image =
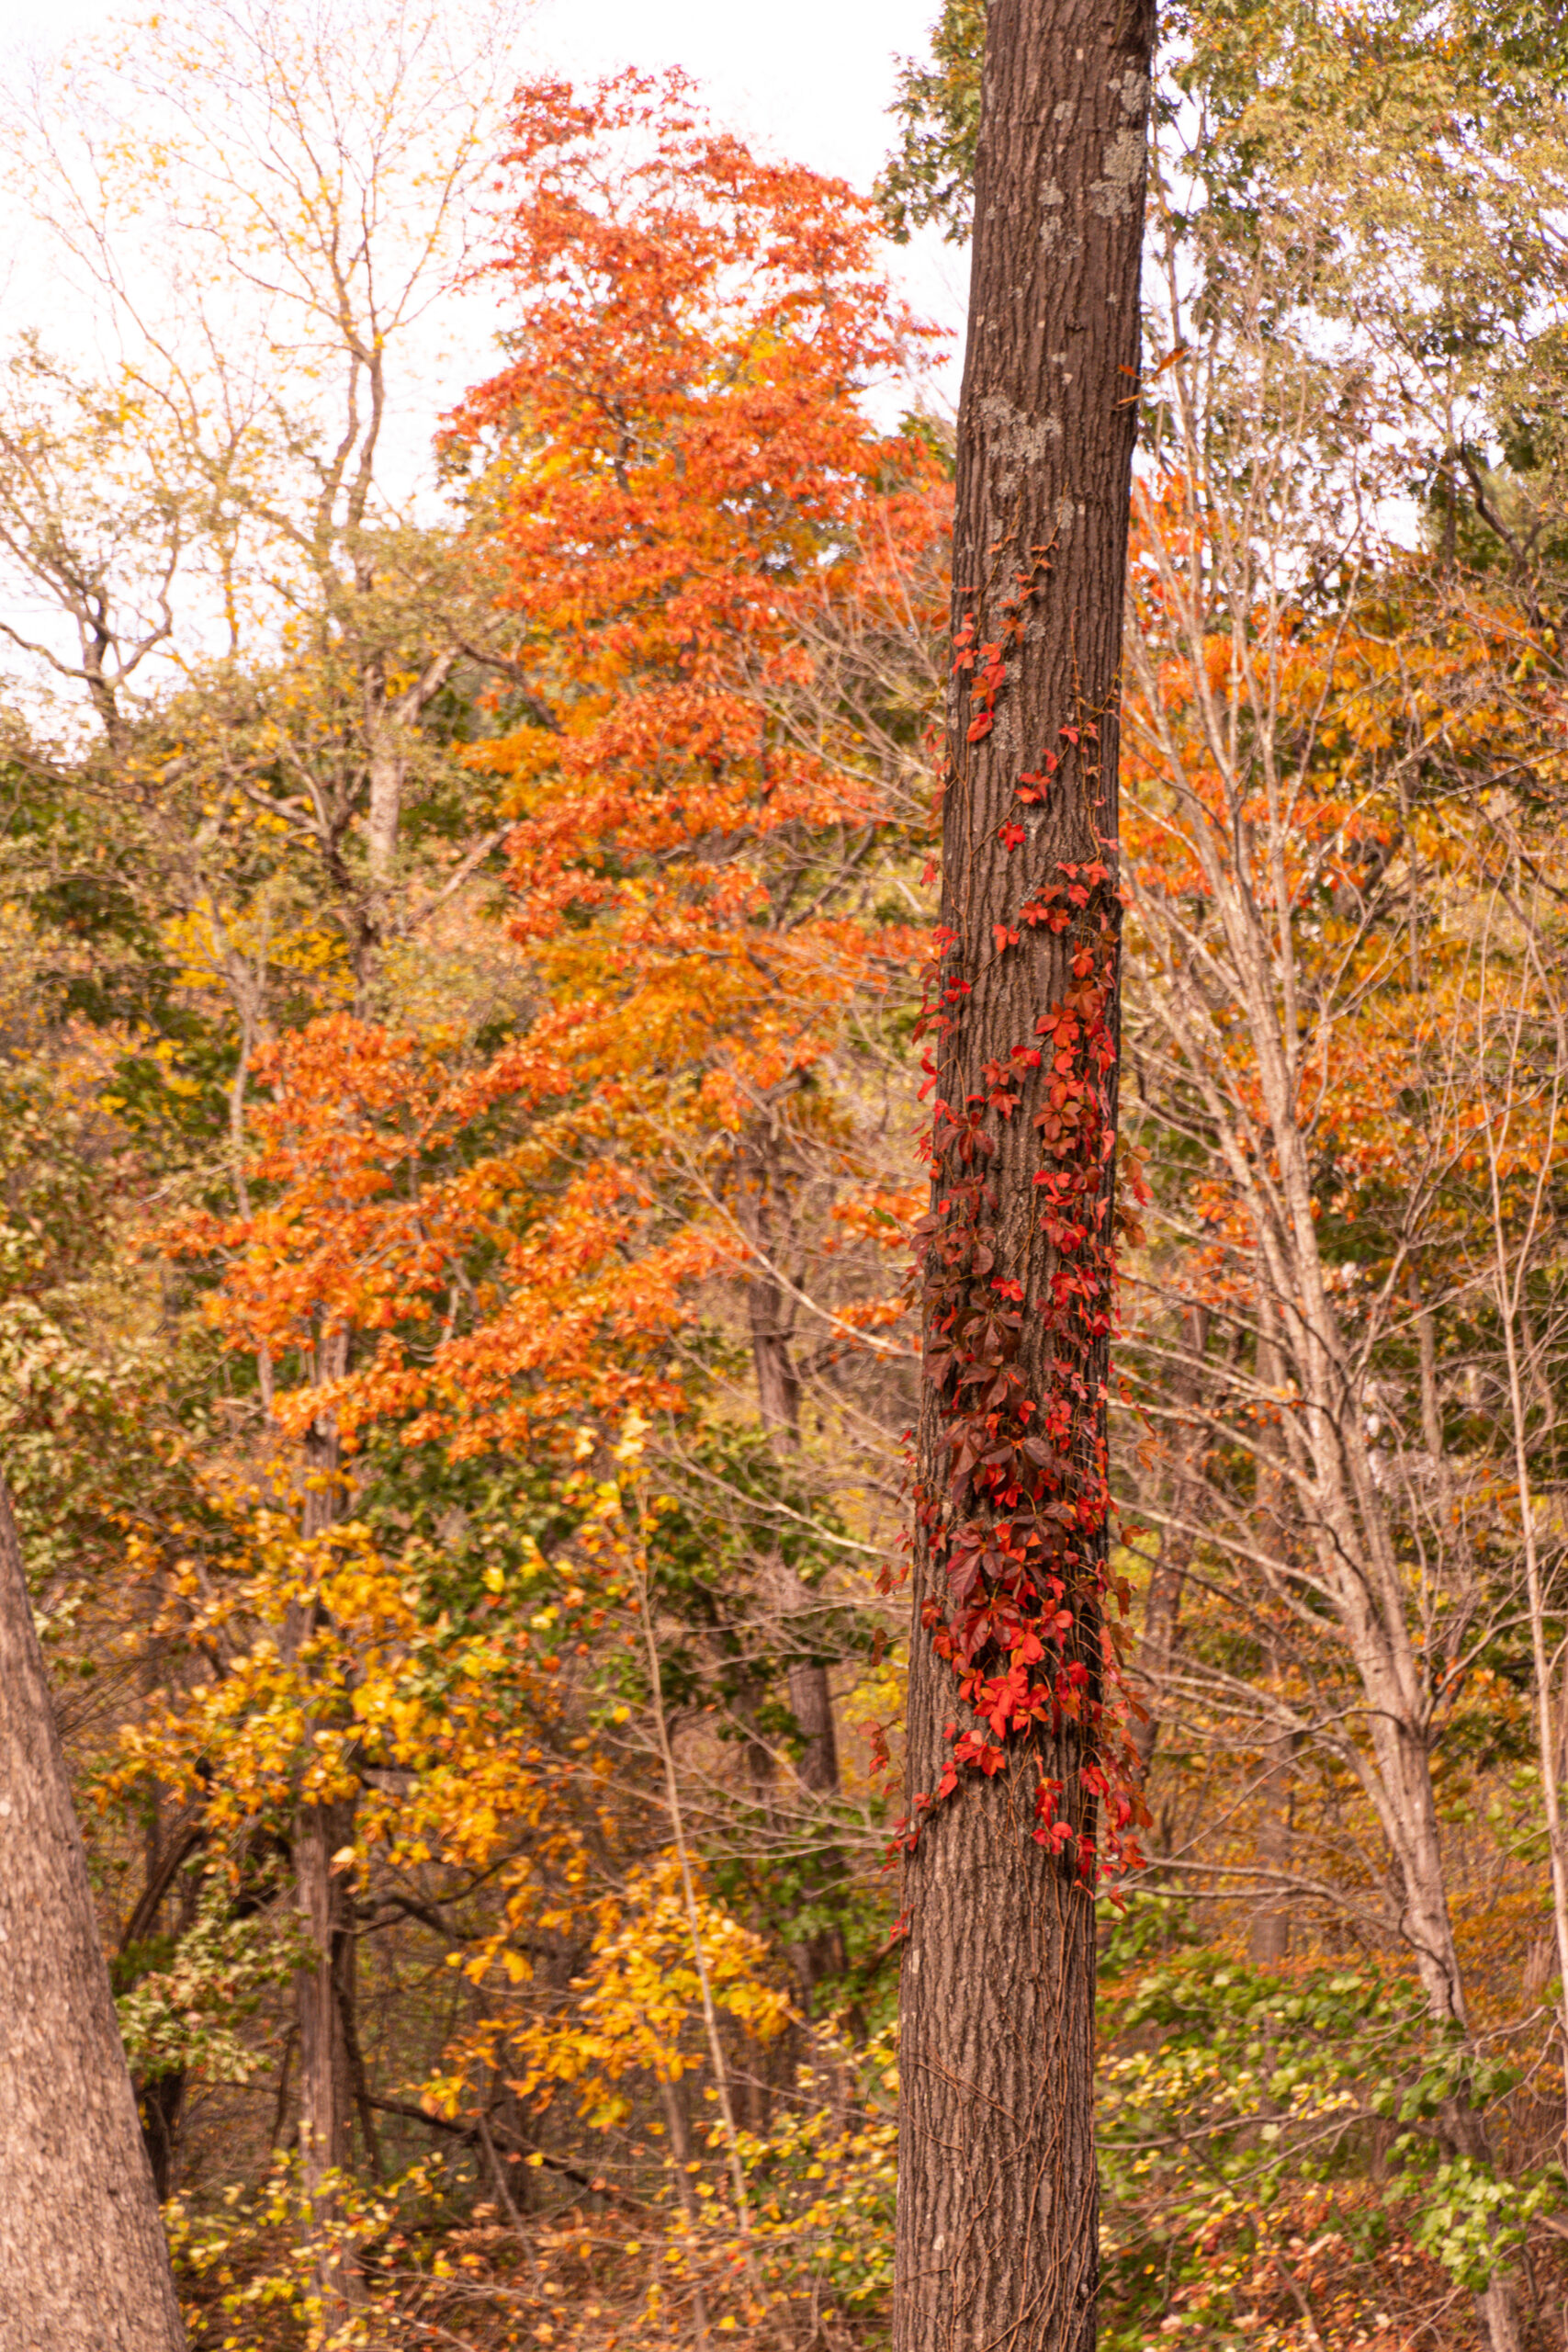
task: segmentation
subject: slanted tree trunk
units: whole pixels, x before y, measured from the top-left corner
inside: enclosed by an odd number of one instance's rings
[[[1260,1185],[1250,1170],[1236,1169],[1258,1239],[1262,1317],[1275,1371],[1293,1392],[1275,1459],[1290,1473],[1293,1499],[1273,1508],[1280,1554],[1293,1554],[1330,1605],[1366,1701],[1366,1746],[1347,1738],[1339,1749],[1374,1809],[1393,1858],[1401,1902],[1398,1927],[1413,1959],[1434,2023],[1469,2038],[1467,2007],[1449,1905],[1445,1857],[1431,1765],[1432,1684],[1369,1432],[1359,1345],[1345,1334],[1319,1241],[1312,1180],[1312,1143],[1299,1114],[1298,1043],[1283,1024],[1256,1016],[1252,1035],[1259,1099],[1272,1135],[1276,1174]],[[1519,2352],[1520,2334],[1513,2272],[1500,2267],[1476,2305],[1493,2352]],[[1461,2094],[1445,2104],[1442,2124],[1452,2151],[1484,2162],[1486,2127],[1481,2109]],[[1270,1003],[1265,948],[1258,939],[1245,943],[1256,1006]]]
[[[949,713],[934,1099],[908,1745],[913,1848],[907,1866],[895,2345],[899,2352],[1089,2352],[1096,2328],[1098,2197],[1092,2135],[1093,1906],[1075,1856],[1096,1834],[1080,1728],[1063,1709],[1002,1733],[962,1709],[955,1668],[937,1649],[954,1611],[999,1573],[986,1528],[1064,1566],[1077,1600],[1069,1632],[1041,1617],[1061,1679],[1090,1712],[1101,1648],[1091,1592],[1104,1552],[1108,1198],[1115,1114],[1118,699],[1139,343],[1139,277],[1153,0],[991,0],[983,73],[968,343],[959,425],[953,612],[959,668]],[[1008,1443],[1024,1486],[1051,1476],[1073,1526],[1010,1502],[953,1440],[1006,1391],[987,1443]],[[999,1770],[962,1769],[951,1794],[940,1795],[954,1724],[999,1747]],[[1057,1781],[1066,1848],[1036,1840],[1043,1782]],[[1057,1453],[1031,1470],[1025,1450],[1061,1417]],[[1086,1010],[1054,1034],[1040,1028],[1076,995]],[[992,1636],[979,1661],[1002,1677],[1010,1654]]]
[[[12,2352],[180,2352],[186,2342],[136,2106],[122,2049],[63,1756],[29,1605],[10,1503],[0,1487],[0,2338]]]

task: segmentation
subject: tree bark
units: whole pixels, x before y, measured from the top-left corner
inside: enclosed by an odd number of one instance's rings
[[[1248,1928],[1248,1957],[1259,1967],[1276,1967],[1288,1959],[1290,1951],[1291,1903],[1283,1883],[1291,1864],[1292,1847],[1295,1737],[1287,1728],[1276,1733],[1265,1742],[1258,1789],[1258,1813],[1257,1855],[1262,1883]],[[1268,1683],[1277,1690],[1283,1682],[1283,1668],[1277,1645],[1271,1645],[1268,1657]]]
[[[68,1776],[29,1605],[10,1503],[0,1487],[0,2334],[14,2352],[182,2352],[186,2343],[136,2106],[122,2049]]]
[[[1118,699],[1139,343],[1139,271],[1154,17],[1152,0],[991,0],[984,60],[968,342],[959,425],[953,612],[960,666],[949,712],[935,1104],[908,1741],[911,1823],[922,1821],[906,1868],[896,2352],[1090,2352],[1096,2327],[1098,2196],[1092,2134],[1094,1907],[1073,1856],[1096,1827],[1079,1729],[1064,1711],[1008,1733],[994,1773],[964,1770],[945,1801],[938,1793],[961,1709],[954,1670],[933,1643],[959,1596],[946,1566],[963,1485],[948,1446],[955,1413],[930,1270],[959,1233],[954,1135],[967,1135],[985,1227],[963,1260],[973,1302],[1004,1280],[1021,1288],[1009,1361],[1043,1429],[1066,1410],[1074,1494],[1104,1493],[1105,1270],[1115,1069],[1100,1067],[1067,1107],[1094,1139],[1076,1159],[1037,1123],[1063,1102],[1061,1037],[1039,1067],[1039,1019],[1077,987],[1086,937],[1111,991],[1103,1033],[1114,1046]],[[1075,1322],[1055,1288],[1071,1250],[1035,1182],[1047,1164],[1079,1180],[1069,1216],[1083,1217],[1097,1292]],[[1022,910],[1063,888],[1062,864],[1111,869],[1065,931]],[[1035,1837],[1041,1777],[1061,1782],[1057,1816],[1074,1835],[1062,1855]],[[1069,1638],[1077,1665],[1096,1673],[1100,1630],[1086,1604]],[[1081,1570],[1106,1544],[1103,1510],[1072,1539]]]
[[[350,1804],[302,1806],[295,1820],[295,1860],[300,1922],[311,1956],[297,1979],[297,2018],[301,2084],[301,2132],[307,2179],[316,2194],[322,2174],[347,2166],[351,2154],[349,2131],[354,2090],[345,2021],[351,1925],[343,1874],[333,1871],[333,1856],[353,1839],[354,1808]]]
[[[352,1799],[321,1804],[300,1803],[294,1820],[293,1852],[298,1913],[310,1956],[295,1978],[297,2039],[299,2060],[299,2130],[302,2179],[310,2211],[315,2289],[329,2334],[364,2303],[364,2286],[355,2249],[343,2227],[336,2178],[351,2163],[350,2120],[353,2110],[353,1912],[345,1876],[333,1868],[333,1856],[353,1841],[355,1804]],[[306,1438],[302,1533],[307,1540],[323,1533],[339,1515],[337,1432],[331,1418],[322,1414],[312,1423]],[[320,1609],[299,1607],[285,1639],[290,1656],[316,1628]],[[347,1334],[335,1334],[324,1350],[323,1378],[340,1375],[347,1361]]]
[[[786,1653],[789,1701],[802,1740],[797,1773],[803,1786],[818,1795],[836,1796],[840,1782],[828,1667],[812,1654],[811,1620],[820,1604],[777,1551],[766,1566],[766,1577]],[[751,1277],[749,1297],[761,1420],[781,1461],[790,1462],[799,1452],[799,1385],[792,1357],[793,1311],[783,1286],[763,1272]]]
[[[775,1270],[789,1207],[777,1214],[784,1182],[765,1139],[751,1145],[742,1156],[742,1222],[759,1261],[750,1276],[748,1299],[760,1417],[776,1458],[787,1464],[798,1456],[800,1446],[800,1382],[793,1357],[795,1305]],[[829,1668],[815,1650],[813,1622],[820,1604],[776,1547],[761,1566],[764,1591],[785,1656],[789,1703],[801,1741],[796,1773],[801,1789],[826,1807],[840,1792],[840,1770]],[[818,1926],[792,1943],[790,1951],[809,2007],[818,1985],[841,1974],[846,1962],[842,1931],[835,1920]],[[805,1872],[808,1899],[832,1902],[845,1877],[842,1854],[830,1840],[807,1860]]]
[[[1280,1728],[1265,1741],[1258,1787],[1258,1860],[1264,1884],[1249,1926],[1249,1957],[1259,1966],[1276,1966],[1288,1958],[1290,1947],[1290,1904],[1280,1883],[1290,1867],[1293,1822],[1293,1764],[1296,1739],[1288,1728]],[[1294,1489],[1283,1465],[1288,1442],[1282,1430],[1274,1432],[1259,1422],[1255,1517],[1258,1542],[1273,1556],[1275,1575],[1283,1577],[1292,1549],[1292,1510]],[[1257,1385],[1262,1397],[1276,1396],[1283,1385],[1283,1368],[1273,1333],[1278,1319],[1269,1302],[1264,1299],[1257,1348]],[[1284,1645],[1276,1641],[1266,1644],[1266,1687],[1279,1694],[1284,1687]]]
[[[1169,1506],[1170,1522],[1151,1571],[1134,1676],[1143,1690],[1146,1715],[1133,1723],[1129,1735],[1145,1782],[1152,1768],[1164,1713],[1172,1704],[1169,1686],[1179,1645],[1182,1599],[1195,1548],[1203,1493],[1202,1463],[1209,1435],[1201,1417],[1204,1359],[1208,1341],[1209,1309],[1196,1305],[1183,1311],[1183,1360],[1172,1382],[1172,1400],[1179,1433],[1174,1447]]]

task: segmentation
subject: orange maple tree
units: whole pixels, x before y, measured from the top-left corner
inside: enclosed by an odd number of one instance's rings
[[[748,1253],[731,1202],[744,1137],[833,1052],[852,1008],[908,990],[926,938],[913,895],[892,914],[877,899],[886,856],[911,854],[909,824],[859,748],[852,713],[797,714],[813,679],[802,624],[840,604],[939,603],[950,493],[931,437],[915,423],[885,432],[867,414],[867,397],[908,369],[927,334],[897,305],[875,265],[874,213],[841,183],[756,157],[701,119],[684,78],[624,75],[582,96],[553,81],[520,92],[507,167],[518,190],[491,274],[513,303],[513,363],[468,396],[446,435],[515,626],[494,702],[509,724],[472,757],[502,779],[510,832],[511,930],[537,994],[527,1033],[483,1065],[344,1016],[315,1023],[262,1057],[274,1099],[256,1117],[265,1208],[186,1229],[228,1265],[214,1311],[234,1341],[316,1370],[322,1329],[354,1329],[359,1360],[277,1400],[286,1426],[331,1410],[344,1438],[389,1415],[471,1452],[583,1411],[675,1404],[679,1392],[652,1364],[701,1276]],[[855,1149],[848,1121],[819,1112],[847,1184],[887,1195]]]
[[[897,1246],[904,1194],[858,1139],[852,1088],[835,1090],[846,1028],[909,996],[926,939],[915,887],[925,818],[891,795],[848,706],[819,689],[809,646],[836,610],[940,613],[949,495],[938,448],[918,425],[883,430],[866,402],[920,342],[875,269],[873,215],[842,185],[761,161],[700,120],[682,81],[625,77],[582,98],[553,83],[520,94],[509,164],[518,191],[492,276],[513,303],[515,360],[451,419],[445,445],[513,624],[494,694],[497,732],[475,750],[510,816],[508,932],[525,977],[527,1011],[489,1051],[450,1027],[420,1035],[348,1013],[321,1018],[262,1048],[253,1061],[249,1214],[186,1218],[176,1246],[214,1271],[210,1314],[225,1339],[271,1368],[273,1418],[284,1433],[354,1455],[382,1442],[545,1468],[563,1503],[552,1549],[446,1622],[421,1589],[423,1557],[367,1538],[352,1519],[293,1541],[259,1501],[254,1541],[237,1544],[231,1583],[257,1625],[313,1624],[296,1656],[273,1634],[158,1736],[165,1754],[197,1753],[243,1813],[264,1784],[276,1801],[303,1769],[344,1799],[366,1758],[402,1776],[394,1804],[362,1808],[356,1844],[468,1866],[510,1838],[532,1853],[547,1810],[564,1841],[547,1867],[577,1889],[572,1804],[610,1836],[599,1746],[583,1735],[559,1758],[548,1668],[619,1650],[642,1607],[583,1532],[582,1464],[633,1415],[681,1411],[688,1400],[675,1341],[698,1317],[705,1277],[747,1275],[752,1242],[740,1202],[779,1104],[797,1095],[865,1272],[833,1311],[843,1347],[902,1307],[878,1295],[878,1241]],[[430,1652],[434,1703],[379,1713],[389,1657]],[[499,1937],[538,1914],[534,1860],[519,1864]],[[548,1656],[531,1668],[526,1636],[547,1616]]]

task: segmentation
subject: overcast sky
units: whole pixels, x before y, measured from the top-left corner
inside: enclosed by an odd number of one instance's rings
[[[705,85],[718,119],[761,145],[868,188],[886,153],[892,131],[887,114],[900,57],[923,54],[941,0],[536,0],[520,64],[537,63],[576,77],[628,65],[683,64]],[[60,46],[113,17],[136,17],[151,8],[151,0],[0,0],[0,51]],[[957,330],[963,324],[964,270],[961,257],[932,236],[894,265],[917,309]]]
[[[901,58],[923,54],[942,0],[536,0],[517,51],[518,72],[545,70],[580,80],[624,66],[684,66],[705,89],[713,116],[765,153],[806,164],[869,190],[894,135],[888,113]],[[951,331],[948,356],[927,379],[921,397],[956,407],[966,274],[965,259],[932,233],[902,253],[889,250],[890,273],[916,312]],[[50,52],[108,24],[153,14],[157,0],[0,0],[0,74],[17,52]],[[71,355],[73,324],[84,321],[85,348],[93,355],[91,314],[45,266],[41,306],[36,256],[27,243],[0,260],[0,345],[29,323],[41,324],[51,347]],[[430,419],[473,376],[473,349],[465,342],[459,365],[432,347],[431,395],[389,420],[381,455],[393,496],[417,498],[430,488]],[[873,412],[890,423],[908,401],[908,389],[890,383],[876,395]]]
[[[874,175],[888,143],[887,107],[893,94],[897,57],[923,52],[939,0],[541,0],[536,17],[541,47],[570,68],[592,70],[626,63],[681,63],[701,77],[726,119],[819,169],[836,172],[864,187]]]
[[[725,117],[752,135],[767,134],[803,161],[864,184],[874,175],[886,145],[885,110],[892,95],[897,56],[921,52],[940,0],[538,0],[534,17],[539,51],[570,72],[589,73],[625,63],[684,65],[706,83]],[[110,6],[110,0],[0,0],[0,44],[57,46],[114,15],[136,16],[146,7]]]
[[[868,189],[885,157],[894,130],[888,117],[900,58],[923,55],[942,0],[539,0],[534,19],[541,55],[570,74],[590,74],[624,65],[682,64],[704,83],[716,116],[751,140]],[[966,279],[962,257],[933,235],[895,264],[917,308],[951,327],[962,329]]]

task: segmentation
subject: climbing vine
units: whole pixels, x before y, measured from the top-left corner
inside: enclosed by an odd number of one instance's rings
[[[1146,1818],[1128,1744],[1111,1612],[1125,1614],[1130,1593],[1110,1565],[1111,1510],[1104,1417],[1114,1276],[1112,1200],[1120,898],[1111,866],[1100,857],[1059,864],[991,933],[999,957],[1041,926],[1065,942],[1067,983],[1007,1054],[981,1064],[982,1086],[949,1101],[942,1072],[962,1067],[961,1034],[973,985],[961,969],[959,935],[939,927],[920,1028],[933,1117],[927,1136],[933,1204],[916,1229],[917,1282],[924,1310],[924,1373],[940,1421],[939,1475],[916,1486],[916,1523],[932,1571],[921,1620],[967,1713],[943,1725],[950,1750],[935,1791],[918,1792],[901,1835],[911,1849],[923,1815],[952,1793],[964,1770],[995,1776],[1013,1748],[1027,1747],[1037,1766],[1032,1835],[1092,1883],[1138,1862],[1135,1829]],[[977,644],[973,615],[955,630],[953,670],[968,702],[965,745],[988,735],[1028,602],[1050,568],[1050,548],[1039,548],[1006,604],[998,640]],[[1004,1262],[995,1170],[1004,1124],[1028,1118],[1039,1140],[1025,1247],[1016,1268]],[[1047,1762],[1071,1727],[1094,1829],[1075,1830]],[[1059,729],[1092,804],[1097,797],[1099,727],[1080,715]],[[1053,749],[1016,781],[1021,804],[1044,803],[1065,754]],[[996,836],[1008,857],[1027,839],[1024,824],[1010,817]],[[1031,1318],[1044,1329],[1043,1350],[1026,1343]]]

